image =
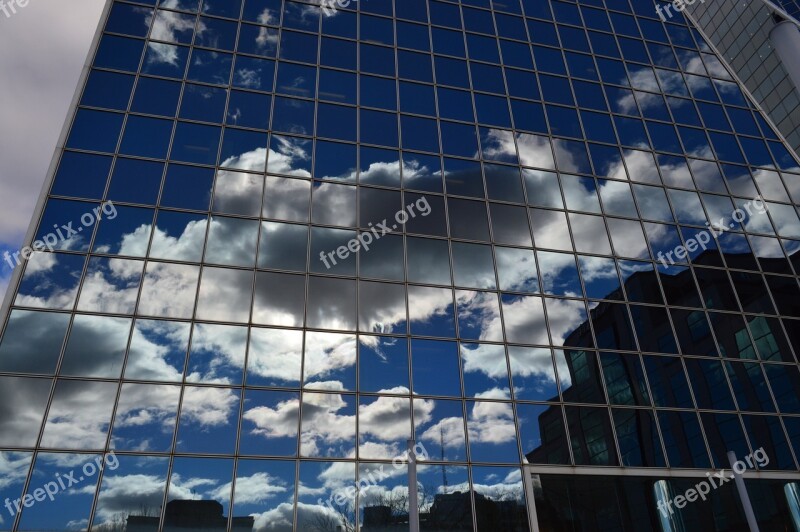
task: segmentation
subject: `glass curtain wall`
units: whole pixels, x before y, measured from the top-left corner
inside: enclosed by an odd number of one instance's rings
[[[763,470],[797,473],[800,448],[800,288],[798,281],[800,166],[708,45],[679,15],[662,23],[652,2],[620,0],[371,0],[322,6],[291,0],[115,0],[110,7],[36,230],[36,250],[25,263],[0,340],[0,500],[1,530],[152,530],[202,527],[239,530],[408,530],[408,486],[403,454],[412,435],[420,445],[420,522],[423,530],[530,531],[522,472],[524,465],[727,469],[727,450],[743,456],[762,448],[770,460]],[[74,475],[74,485],[40,501],[36,489]]]

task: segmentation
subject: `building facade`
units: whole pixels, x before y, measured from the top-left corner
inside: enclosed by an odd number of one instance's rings
[[[799,78],[793,80],[790,74],[792,66],[784,61],[776,49],[775,35],[773,30],[780,20],[792,19],[796,23],[800,13],[800,4],[795,0],[757,0],[750,2],[731,0],[695,2],[685,10],[705,33],[758,103],[769,116],[795,152],[800,151],[800,91],[798,87]]]
[[[365,0],[318,5],[291,0],[109,0],[25,244],[0,316],[0,504],[0,530],[98,530],[411,531],[414,512],[423,531],[746,531],[746,512],[732,481],[715,476],[738,462],[760,530],[800,530],[800,254],[800,163],[701,34],[680,15],[662,22],[652,2],[621,0]],[[415,444],[418,512],[410,511],[408,440]]]

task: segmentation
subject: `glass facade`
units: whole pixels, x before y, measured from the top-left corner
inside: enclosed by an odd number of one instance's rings
[[[732,486],[687,511],[680,525],[658,519],[656,488],[664,479],[729,467],[727,451],[742,457],[764,452],[751,492],[775,510],[758,513],[765,526],[790,526],[800,455],[800,217],[800,165],[701,36],[681,16],[662,22],[651,2],[530,0],[363,0],[346,5],[276,0],[110,0],[31,244],[35,250],[18,275],[0,339],[0,498],[1,530],[409,530],[409,492],[403,457],[409,437],[418,442],[421,529],[500,531],[579,530],[742,530]],[[598,516],[592,493],[602,493],[620,514]],[[606,473],[590,478],[551,472],[564,466]],[[713,504],[720,519],[709,520],[701,504]],[[687,489],[678,478],[663,493]],[[619,476],[634,467],[641,476]]]
[[[795,19],[800,18],[800,3],[798,3],[798,0],[776,0],[775,4],[782,9],[788,14],[795,18]]]
[[[787,68],[776,51],[770,33],[776,23],[775,13],[789,14],[797,19],[800,15],[800,4],[795,0],[760,0],[752,2],[739,2],[735,0],[696,2],[685,10],[690,14],[738,76],[790,145],[796,153],[800,152],[800,92],[787,72]]]

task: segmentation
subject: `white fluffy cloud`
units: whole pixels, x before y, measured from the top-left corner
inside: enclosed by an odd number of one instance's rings
[[[16,483],[24,482],[30,464],[31,456],[30,454],[10,452],[0,452],[0,489],[4,489]]]
[[[252,433],[262,435],[268,438],[279,437],[292,437],[296,435],[297,431],[297,418],[299,411],[299,399],[292,399],[280,402],[273,408],[266,406],[260,406],[252,408],[244,412],[243,416],[245,420],[252,422],[257,427],[252,430]]]

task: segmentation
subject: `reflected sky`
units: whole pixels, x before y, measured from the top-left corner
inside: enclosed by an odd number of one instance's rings
[[[35,480],[84,463],[108,447],[122,452],[120,467],[42,511],[23,512],[22,528],[84,529],[94,507],[94,528],[120,527],[124,517],[156,517],[165,501],[219,502],[222,519],[253,519],[255,530],[370,528],[388,505],[390,519],[402,521],[409,500],[405,471],[388,466],[413,434],[428,452],[419,469],[422,509],[441,529],[470,530],[500,509],[511,519],[522,513],[521,463],[706,467],[706,441],[716,454],[723,440],[748,445],[758,422],[743,418],[748,432],[731,433],[736,408],[759,413],[799,413],[800,376],[792,365],[798,348],[797,326],[798,167],[774,140],[721,63],[676,21],[666,31],[653,19],[638,17],[644,41],[611,38],[609,21],[637,21],[591,8],[554,4],[554,14],[538,7],[524,20],[517,5],[460,6],[450,3],[370,3],[324,16],[316,5],[296,2],[165,0],[158,7],[116,3],[38,227],[37,239],[109,199],[119,203],[117,215],[27,260],[0,346],[0,447],[0,497],[17,498],[31,466]],[[316,258],[368,233],[373,223],[424,197],[432,209],[328,268]],[[719,219],[732,230],[668,267],[654,259],[686,244]],[[389,470],[384,481],[326,505],[329,498],[382,466]],[[733,220],[731,215],[760,193],[768,211]],[[779,416],[770,420],[777,448],[789,448]],[[696,407],[729,412],[694,417],[666,410]],[[568,41],[574,49],[563,55],[553,46]],[[453,508],[449,522],[438,522],[443,508]]]

